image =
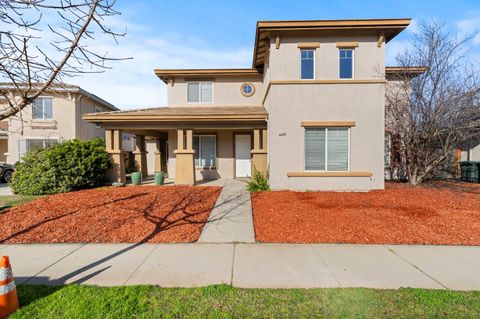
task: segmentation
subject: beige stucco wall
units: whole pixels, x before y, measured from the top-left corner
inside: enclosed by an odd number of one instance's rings
[[[24,121],[23,134],[21,134],[22,127],[21,122],[18,116],[10,118],[9,123],[9,141],[8,143],[9,155],[6,160],[10,163],[14,163],[19,160],[19,145],[18,141],[22,139],[51,139],[66,140],[75,138],[76,134],[76,124],[75,117],[76,111],[75,94],[67,94],[54,96],[46,95],[42,97],[53,97],[52,105],[53,119],[45,120],[32,120],[32,106],[26,107],[22,112],[22,117]]]
[[[326,190],[366,190],[384,187],[383,163],[384,143],[384,116],[385,84],[295,84],[271,85],[265,106],[269,113],[268,132],[268,153],[270,184],[273,189]],[[271,42],[269,62],[265,79],[284,81],[300,79],[300,50],[297,46],[299,42],[320,42],[320,47],[315,49],[315,80],[339,80],[339,54],[336,42],[358,42],[358,46],[354,50],[354,80],[384,80],[384,45],[378,49],[375,37],[301,37],[281,38],[280,48],[276,49],[274,41]],[[353,121],[357,124],[350,131],[350,172],[371,172],[373,177],[288,177],[287,172],[304,172],[304,136],[305,130],[301,125],[301,121]]]
[[[315,49],[315,80],[334,80],[339,79],[339,50],[336,46],[337,42],[358,42],[358,46],[354,50],[354,79],[384,79],[385,53],[384,45],[378,49],[375,37],[367,36],[357,36],[355,37],[301,37],[281,38],[281,43],[279,49],[276,49],[274,39],[270,42],[269,73],[268,78],[271,80],[296,80],[300,79],[300,49],[297,47],[298,43],[309,42],[319,42],[321,46]]]
[[[30,139],[50,139],[67,140],[75,138],[85,140],[91,139],[97,137],[104,138],[104,129],[98,128],[94,125],[83,120],[81,116],[86,113],[91,113],[95,112],[95,106],[99,107],[102,111],[111,111],[108,108],[88,98],[75,93],[65,93],[67,94],[45,95],[41,97],[53,98],[52,105],[53,118],[46,120],[32,120],[32,106],[25,108],[22,112],[22,118],[24,122],[22,135],[22,127],[19,115],[8,119],[9,126],[8,143],[8,155],[6,159],[7,163],[16,163],[19,159],[19,140]]]
[[[272,189],[349,190],[366,190],[384,187],[383,169],[384,135],[384,84],[378,84],[363,85],[359,84],[327,85],[319,84],[305,85],[272,86],[268,100],[269,109],[268,142],[268,152],[270,179]],[[356,125],[350,130],[350,171],[373,172],[373,177],[287,177],[288,172],[304,172],[304,129],[301,125],[301,121],[355,121]]]
[[[200,105],[205,106],[230,106],[253,105],[260,105],[265,92],[263,83],[261,77],[253,78],[240,77],[236,78],[217,77],[208,79],[201,81],[213,81],[213,103],[203,104],[187,102],[187,83],[191,80],[187,80],[184,78],[176,78],[173,87],[169,84],[167,89],[168,95],[168,106],[196,106]],[[250,82],[255,86],[255,93],[249,97],[242,95],[240,91],[241,83]]]

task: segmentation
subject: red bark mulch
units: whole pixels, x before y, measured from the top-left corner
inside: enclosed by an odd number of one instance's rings
[[[221,191],[221,187],[177,186],[168,187],[146,186],[117,188],[101,188],[47,196],[0,213],[0,243],[38,243],[99,242],[132,243],[146,242],[155,243],[180,242],[192,242],[197,240]]]
[[[388,183],[386,189],[363,193],[343,192],[306,192],[278,191],[253,194],[252,198],[256,238],[260,242],[312,243],[352,243],[375,244],[437,244],[460,245],[480,245],[480,184],[455,183],[451,182],[439,182],[420,187],[413,187],[406,184]]]

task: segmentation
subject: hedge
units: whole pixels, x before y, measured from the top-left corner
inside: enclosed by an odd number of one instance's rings
[[[56,144],[44,149],[26,153],[20,162],[16,164],[16,170],[12,176],[11,185],[13,192],[25,195],[34,195],[53,194],[94,187],[103,184],[107,170],[111,165],[104,143],[100,138],[87,141],[71,140]]]

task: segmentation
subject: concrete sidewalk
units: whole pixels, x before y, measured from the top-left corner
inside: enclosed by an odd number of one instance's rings
[[[480,247],[444,246],[339,245],[335,244],[303,245],[273,244],[100,244],[0,245],[0,255],[10,255],[17,284],[53,284],[80,283],[107,286],[143,284],[150,284],[168,287],[190,287],[226,283],[237,287],[260,288],[360,287],[393,289],[405,287],[466,290],[480,290]]]

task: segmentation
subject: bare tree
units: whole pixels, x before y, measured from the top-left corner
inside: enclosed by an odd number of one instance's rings
[[[21,111],[46,91],[60,91],[64,86],[64,78],[77,76],[84,73],[101,72],[110,67],[105,62],[119,59],[109,57],[106,52],[98,52],[89,48],[98,34],[105,35],[112,38],[116,42],[118,36],[124,36],[125,32],[115,32],[106,25],[106,18],[120,14],[114,8],[116,0],[0,0],[0,80],[4,82],[0,87],[0,97],[3,105],[0,109],[0,120],[17,115],[21,116]]]
[[[437,167],[452,155],[461,143],[480,135],[480,93],[479,70],[468,61],[467,46],[473,35],[460,38],[455,34],[447,32],[445,26],[437,22],[420,24],[419,30],[413,37],[410,48],[396,58],[397,64],[405,70],[397,73],[386,90],[386,125],[391,134],[399,138],[401,145],[401,151],[407,177],[410,183],[416,185],[433,175]],[[411,66],[425,66],[425,72],[412,77],[412,72],[419,69]]]

